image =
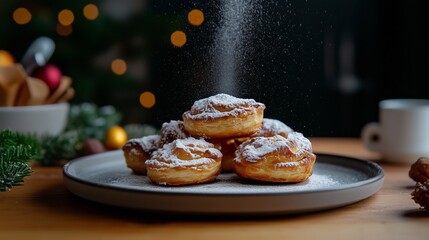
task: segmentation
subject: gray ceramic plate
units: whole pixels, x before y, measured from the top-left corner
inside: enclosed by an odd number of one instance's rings
[[[263,183],[245,180],[232,173],[220,174],[216,181],[204,184],[176,187],[159,186],[151,183],[146,176],[133,174],[126,166],[121,150],[76,159],[66,164],[63,169],[65,185],[71,192],[83,198],[105,204],[142,210],[197,214],[280,214],[310,212],[339,207],[357,202],[369,197],[377,192],[383,186],[384,173],[381,167],[375,163],[363,160],[333,155],[317,154],[317,159],[313,171],[313,175],[305,182],[294,184]]]

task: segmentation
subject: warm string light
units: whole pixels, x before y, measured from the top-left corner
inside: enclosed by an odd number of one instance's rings
[[[117,75],[121,75],[125,74],[127,70],[127,66],[126,62],[122,59],[114,59],[111,64],[111,68],[112,72],[116,74]]]
[[[75,19],[74,13],[68,9],[64,9],[59,12],[57,16],[58,22],[56,26],[56,30],[58,34],[62,36],[66,36],[70,35],[73,31],[73,27],[72,25]],[[17,8],[13,13],[13,18],[16,23],[21,25],[28,24],[32,18],[32,14],[25,8]],[[156,101],[155,95],[151,92],[147,91],[140,94],[139,100],[141,105],[146,108],[151,108],[155,105]],[[125,74],[127,70],[127,66],[126,62],[122,59],[114,59],[111,64],[111,69],[114,74],[121,75]],[[99,11],[97,6],[93,4],[87,4],[83,9],[83,14],[86,19],[91,20],[95,20],[99,15]],[[184,46],[187,40],[185,32],[179,31],[175,31],[171,36],[171,41],[175,46],[180,47]],[[193,11],[189,16],[189,21],[192,25],[196,26],[200,25],[204,21],[204,17],[201,12]]]
[[[190,24],[194,26],[199,26],[203,23],[205,18],[203,12],[198,9],[194,9],[189,12],[187,17]],[[187,40],[187,36],[185,35],[187,34],[182,31],[178,30],[174,32],[173,32],[170,37],[170,41],[174,47],[182,47],[186,44]]]
[[[197,9],[192,9],[188,14],[188,21],[191,25],[196,26],[200,26],[204,21],[204,15],[202,11]]]
[[[94,20],[98,17],[99,13],[98,7],[96,5],[92,4],[88,4],[84,7],[83,11],[84,17],[88,19],[89,20]]]
[[[187,40],[186,34],[182,31],[176,31],[171,34],[170,40],[173,45],[177,47],[181,47],[185,45]]]
[[[68,9],[64,9],[59,12],[57,16],[58,22],[56,26],[56,30],[58,34],[62,36],[66,36],[70,35],[73,31],[73,27],[72,25],[75,19],[74,13]],[[17,8],[13,13],[13,18],[16,23],[22,25],[26,24],[30,22],[32,18],[32,14],[25,8]],[[151,108],[155,105],[156,101],[155,95],[151,92],[147,91],[140,94],[139,100],[141,105],[146,108]],[[116,59],[111,62],[111,69],[113,73],[117,75],[121,75],[125,74],[127,70],[127,66],[126,62],[122,59]],[[91,20],[95,20],[99,15],[99,11],[97,6],[93,4],[87,4],[83,9],[83,14],[86,19]],[[178,47],[181,47],[185,45],[187,40],[186,35],[183,31],[175,31],[171,36],[171,40],[172,44]],[[204,16],[201,11],[197,10],[192,10],[188,16],[188,20],[192,25],[197,26],[201,25],[204,20]]]
[[[156,101],[155,95],[151,92],[147,91],[140,94],[139,100],[141,105],[146,108],[151,108],[155,105]]]
[[[66,36],[70,35],[73,31],[72,23],[74,22],[75,18],[74,14],[71,10],[67,9],[63,9],[57,14],[58,23],[56,26],[56,30],[58,34],[62,36]],[[21,7],[14,10],[13,15],[13,19],[16,23],[22,25],[27,24],[32,20],[32,15],[29,10],[23,7]],[[83,9],[83,14],[86,19],[91,20],[95,20],[99,16],[99,12],[98,7],[94,4],[87,4]]]
[[[67,9],[63,9],[65,10],[61,10],[58,14],[58,21],[61,25],[66,26],[71,25],[74,21],[74,15],[72,11]]]
[[[187,18],[189,23],[194,26],[199,26],[203,23],[205,19],[204,14],[201,10],[197,9],[192,9],[188,14]],[[170,39],[171,44],[176,47],[182,47],[186,44],[187,40],[187,36],[185,32],[178,30],[171,34]],[[147,108],[151,108],[155,103],[155,96],[153,93],[149,92],[145,92],[140,95],[140,103],[143,107]]]
[[[61,36],[66,36],[70,35],[73,31],[72,23],[75,21],[74,14],[71,10],[68,9],[64,9],[59,12],[57,17],[58,21],[56,28],[57,33]]]
[[[17,8],[13,13],[13,18],[16,23],[22,25],[26,24],[30,22],[32,18],[32,14],[25,8],[24,8],[20,7],[22,8]]]

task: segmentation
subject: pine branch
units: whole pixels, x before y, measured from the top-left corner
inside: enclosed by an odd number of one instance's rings
[[[0,159],[0,191],[5,191],[9,189],[13,186],[17,186],[21,185],[24,181],[24,177],[31,175],[31,169],[27,164],[22,162],[4,161]]]
[[[26,135],[13,132],[9,130],[4,130],[0,132],[0,191],[4,191],[9,189],[13,186],[17,186],[22,184],[25,177],[31,175],[31,170],[27,163],[34,159],[39,159],[41,155],[41,147],[36,137],[31,135]]]
[[[76,146],[79,140],[78,133],[70,131],[71,132],[66,132],[60,135],[52,136],[47,136],[43,137],[41,141],[42,147],[42,151],[43,157],[37,160],[42,164],[46,166],[55,165],[62,160],[69,160],[76,157],[77,153]]]
[[[7,161],[18,161],[26,163],[34,159],[40,158],[41,146],[39,142],[35,136],[22,134],[10,131],[11,130],[4,130],[0,132],[0,159]]]

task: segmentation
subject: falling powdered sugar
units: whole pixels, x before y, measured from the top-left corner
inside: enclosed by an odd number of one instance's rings
[[[253,22],[259,5],[257,1],[251,0],[222,0],[219,7],[220,21],[219,26],[215,34],[214,48],[212,49],[213,55],[213,76],[218,84],[217,89],[218,91],[227,92],[231,94],[237,94],[239,89],[238,86],[238,78],[246,53],[246,49],[249,37],[253,27]]]

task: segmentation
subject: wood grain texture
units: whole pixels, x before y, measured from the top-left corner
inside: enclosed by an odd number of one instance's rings
[[[358,139],[324,138],[313,138],[312,140],[315,152],[337,154],[368,159],[378,162],[385,171],[385,180],[383,188],[372,197],[348,206],[331,210],[307,214],[266,217],[219,217],[164,215],[157,213],[137,212],[93,203],[75,196],[66,190],[62,181],[62,168],[33,166],[34,171],[31,177],[26,178],[25,186],[15,187],[10,191],[0,193],[0,239],[32,239],[36,240],[57,239],[127,239],[249,239],[399,239],[426,239],[429,235],[429,214],[414,203],[410,196],[414,183],[408,176],[409,166],[388,164],[383,162],[379,155],[366,151]]]

